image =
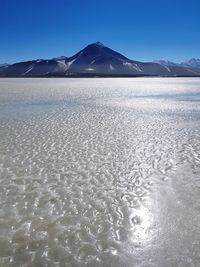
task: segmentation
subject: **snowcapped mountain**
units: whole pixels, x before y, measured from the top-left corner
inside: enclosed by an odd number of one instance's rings
[[[25,62],[16,63],[8,66],[0,67],[0,76],[7,77],[51,77],[56,76],[60,77],[95,76],[171,76],[196,76],[200,75],[200,71],[188,66],[186,67],[178,65],[172,62],[167,61],[145,62],[147,63],[132,60],[113,50],[105,46],[100,41],[89,45],[74,55],[70,57],[61,56],[48,60],[39,59]]]
[[[0,64],[0,68],[3,67],[5,67],[9,65],[10,64],[4,63],[2,64]]]
[[[180,65],[184,67],[198,69],[200,69],[200,59],[197,59],[193,58],[185,62],[182,62]]]
[[[121,54],[105,46],[102,43],[98,42],[97,43],[91,44],[86,47],[75,55],[68,59],[67,63],[69,67],[66,72],[66,74],[73,73],[88,73],[109,74],[131,74],[138,73],[142,72],[142,71],[136,62],[130,60]]]
[[[162,60],[156,60],[152,62],[157,63],[164,66],[178,66],[178,64],[170,61]]]
[[[189,60],[181,63],[176,63],[169,61],[162,60],[158,60],[154,61],[154,62],[166,67],[175,66],[184,68],[192,70],[194,73],[195,69],[198,73],[200,69],[200,59],[197,59],[193,58]]]

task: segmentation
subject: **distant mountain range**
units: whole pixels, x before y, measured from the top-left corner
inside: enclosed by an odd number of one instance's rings
[[[200,70],[200,59],[197,59],[193,58],[185,62],[179,63],[175,63],[170,61],[160,60],[155,60],[154,63],[157,63],[163,66],[168,66],[166,67],[175,66],[186,68],[187,68],[195,70]]]
[[[200,76],[200,59],[192,59],[187,62],[179,63],[181,64],[160,60],[152,62],[141,62],[132,60],[113,50],[105,46],[100,41],[89,45],[71,57],[67,57],[63,56],[51,59],[40,59],[12,64],[4,64],[0,65],[0,77],[96,77],[100,76],[105,77],[126,76],[130,77],[141,76]]]

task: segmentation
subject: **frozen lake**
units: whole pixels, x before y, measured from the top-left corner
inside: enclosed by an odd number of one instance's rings
[[[0,266],[25,267],[66,267],[99,266],[112,267],[200,267],[200,78],[145,78],[43,79],[2,79],[0,81]]]

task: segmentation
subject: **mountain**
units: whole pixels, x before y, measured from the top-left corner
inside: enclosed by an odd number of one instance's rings
[[[179,64],[169,61],[163,60],[156,60],[152,62],[157,63],[164,66],[169,66],[167,67],[172,66],[178,66]]]
[[[167,61],[145,62],[134,61],[115,51],[105,46],[99,42],[90,44],[71,57],[67,57],[63,56],[50,59],[40,59],[29,61],[16,63],[8,66],[4,66],[0,67],[0,77],[52,77],[56,76],[61,77],[70,77],[87,76],[91,77],[98,76],[200,76],[200,71],[188,66],[186,67],[178,65],[172,62]]]
[[[195,72],[195,71],[198,72],[200,71],[200,59],[197,59],[193,58],[189,60],[181,63],[176,63],[169,61],[161,60],[157,60],[153,62],[156,63],[157,63],[163,66],[168,67],[174,66],[181,67],[188,70]]]
[[[65,74],[76,73],[85,73],[112,74],[136,74],[142,72],[136,61],[132,61],[127,58],[121,54],[105,46],[102,43],[98,42],[97,43],[91,44],[86,47],[82,50],[73,56],[69,58],[67,62],[68,68]]]
[[[10,65],[6,63],[2,63],[4,64],[0,64],[0,68],[3,67]]]
[[[185,62],[182,62],[180,65],[184,67],[196,69],[199,69],[200,71],[200,59],[197,59],[193,58]]]

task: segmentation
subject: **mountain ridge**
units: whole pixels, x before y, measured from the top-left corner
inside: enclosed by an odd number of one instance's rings
[[[152,61],[155,63],[157,63],[164,66],[176,66],[188,68],[199,69],[200,71],[200,59],[194,58],[192,58],[187,61],[182,62],[180,63],[176,63],[171,61],[163,60],[158,60]]]
[[[137,61],[130,59],[118,52],[106,46],[100,42],[96,42],[88,45],[78,52],[70,57],[62,56],[49,59],[39,59],[28,61],[20,62],[9,65],[0,66],[0,77],[79,77],[86,76],[90,77],[103,76],[107,77],[120,76],[168,76],[200,76],[200,60],[195,61],[195,59],[184,63],[185,65],[178,64],[168,61],[144,62]],[[199,64],[199,68],[194,67]]]

